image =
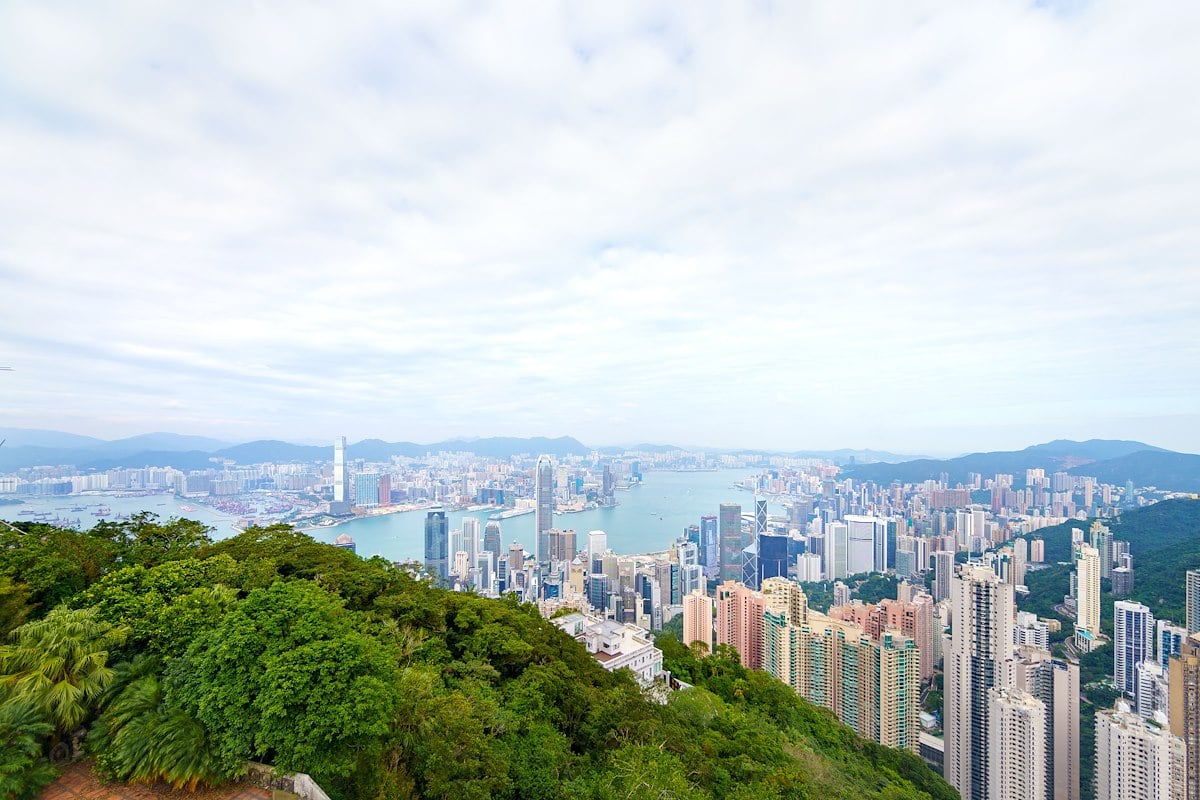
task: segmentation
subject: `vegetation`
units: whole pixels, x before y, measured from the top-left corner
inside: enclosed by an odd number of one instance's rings
[[[256,529],[214,544],[195,523],[144,516],[81,533],[24,523],[0,536],[0,630],[12,630],[11,643],[0,650],[0,798],[31,796],[52,776],[44,756],[50,744],[81,738],[104,776],[123,781],[165,781],[184,790],[231,779],[250,758],[311,775],[335,798],[737,798],[953,799],[954,791],[914,756],[867,742],[766,674],[746,671],[728,650],[710,656],[684,648],[670,633],[661,637],[668,669],[696,687],[672,693],[662,703],[647,697],[628,672],[608,673],[579,645],[524,604],[435,589],[406,569],[321,544],[284,526]]]

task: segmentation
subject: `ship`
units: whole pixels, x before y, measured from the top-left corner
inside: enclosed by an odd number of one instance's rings
[[[108,516],[112,513],[110,507],[106,506],[102,506],[96,510],[91,513],[97,517],[103,517]]]
[[[184,512],[195,512],[195,508],[189,505],[180,505],[180,510]]]
[[[489,520],[502,520],[525,515],[534,513],[535,509],[533,508],[525,508],[521,509],[511,509],[493,514],[489,516]]]

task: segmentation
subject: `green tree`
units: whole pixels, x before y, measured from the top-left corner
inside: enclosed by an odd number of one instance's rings
[[[25,584],[16,582],[6,575],[0,575],[0,641],[5,640],[10,632],[24,623],[33,610],[31,603],[31,593],[29,587]]]
[[[345,609],[340,600],[312,583],[292,580],[253,591],[214,628],[200,634],[185,656],[175,659],[168,668],[168,704],[188,712],[212,733],[214,749],[223,767],[251,758],[271,758],[278,769],[310,772],[319,778],[350,775],[363,757],[378,757],[397,702],[394,660],[376,640],[356,628],[363,620]]]
[[[111,680],[114,673],[107,663],[110,650],[124,640],[125,631],[99,619],[95,609],[74,610],[59,606],[41,620],[26,623],[11,634],[12,644],[0,646],[0,685],[8,687],[13,697],[28,699],[44,711],[60,734],[75,730],[82,724]]]
[[[53,726],[47,722],[40,708],[30,700],[17,698],[0,705],[0,800],[25,800],[33,797],[54,779],[56,772],[42,756],[43,747],[42,741],[53,733]]]

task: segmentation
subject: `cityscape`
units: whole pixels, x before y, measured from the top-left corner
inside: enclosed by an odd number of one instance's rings
[[[245,464],[214,457],[208,469],[21,467],[0,479],[5,518],[73,529],[82,521],[21,507],[60,503],[66,514],[91,512],[89,523],[127,524],[132,515],[111,512],[111,503],[130,502],[151,513],[168,500],[186,512],[206,508],[235,520],[218,538],[277,525],[306,530],[336,548],[357,552],[354,523],[394,515],[420,522],[422,553],[394,564],[445,590],[526,603],[581,643],[609,670],[629,669],[646,690],[687,688],[666,666],[657,639],[667,634],[700,653],[730,652],[743,666],[769,674],[867,739],[912,752],[966,798],[1187,798],[1200,787],[1187,764],[1200,759],[1200,690],[1200,563],[1189,564],[1181,587],[1183,615],[1171,618],[1136,600],[1138,547],[1119,532],[1140,514],[1179,505],[1194,536],[1200,513],[1196,492],[1096,479],[1078,454],[1115,448],[1123,454],[1153,452],[1134,442],[1058,442],[1023,450],[1025,460],[1047,464],[1013,473],[966,472],[962,481],[949,476],[972,459],[1011,462],[1012,453],[979,454],[925,466],[941,474],[919,482],[856,480],[858,470],[905,469],[905,462],[695,451],[673,448],[499,457],[452,451],[374,461],[354,457],[341,435],[318,461]],[[686,485],[712,480],[725,500],[708,509],[689,493],[670,500],[693,505],[694,521],[664,540],[569,525],[585,511],[613,510],[655,487],[662,475]],[[654,543],[648,550],[613,549],[616,541]],[[1060,584],[1039,581],[1056,570]],[[1150,570],[1163,567],[1151,553]]]
[[[1200,799],[1200,109],[1200,3],[1043,0],[659,3],[654,0],[289,3],[6,0],[0,9],[0,800],[1190,800]]]

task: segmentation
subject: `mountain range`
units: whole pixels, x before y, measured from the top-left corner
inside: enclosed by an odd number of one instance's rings
[[[947,475],[950,483],[966,482],[968,473],[982,474],[1011,473],[1022,486],[1026,468],[1038,468],[1094,476],[1103,482],[1119,484],[1131,479],[1136,485],[1178,491],[1200,491],[1200,455],[1180,453],[1135,441],[1094,439],[1082,442],[1057,440],[1016,451],[982,452],[946,459],[921,458],[874,450],[774,451],[705,449],[709,453],[760,454],[829,459],[844,466],[848,477],[885,484],[897,481],[912,483]],[[104,470],[123,467],[170,466],[185,470],[206,468],[223,459],[241,464],[325,461],[332,458],[332,446],[302,445],[276,440],[263,440],[234,444],[210,438],[159,432],[110,441],[58,431],[0,428],[0,472],[38,465],[73,465],[82,470]],[[383,462],[394,456],[418,458],[437,452],[462,452],[502,459],[522,454],[547,454],[557,457],[590,454],[594,449],[571,437],[496,437],[447,440],[426,444],[368,439],[348,445],[348,458]],[[625,447],[598,448],[603,454],[618,454],[628,451],[655,453],[694,449],[665,444],[642,443]]]
[[[1175,452],[1136,441],[1091,439],[1086,441],[1056,440],[1015,451],[973,453],[950,459],[918,459],[895,464],[881,463],[855,465],[847,468],[847,475],[856,479],[883,484],[894,482],[915,483],[946,475],[950,484],[966,483],[969,473],[977,473],[989,478],[998,473],[1014,475],[1016,485],[1023,487],[1026,469],[1044,468],[1048,474],[1061,470],[1074,475],[1092,476],[1105,483],[1122,484],[1131,480],[1137,487],[1152,486],[1165,490],[1193,492],[1200,491],[1200,455]]]

